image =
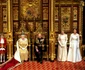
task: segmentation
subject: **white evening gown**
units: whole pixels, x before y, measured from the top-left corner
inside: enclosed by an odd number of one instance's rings
[[[21,38],[16,42],[16,45],[17,49],[14,55],[14,57],[17,61],[22,62],[22,58],[21,55],[24,56],[23,58],[27,58],[25,59],[29,58],[25,56],[28,56],[28,49],[27,51],[28,41],[26,37],[23,41]],[[23,46],[20,45],[21,43],[22,45]],[[19,44],[19,42],[20,42],[20,43]],[[23,54],[24,55],[22,55],[22,54]]]
[[[58,44],[59,42],[58,47],[58,56],[57,57],[58,61],[66,61],[67,57],[67,34],[62,34],[64,35],[60,34],[58,36]]]
[[[78,62],[82,60],[79,47],[79,34],[76,34],[72,33],[70,37],[70,44],[69,48],[67,61],[76,62]]]

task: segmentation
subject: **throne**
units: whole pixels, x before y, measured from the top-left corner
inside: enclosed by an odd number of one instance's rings
[[[29,60],[31,60],[31,56],[30,53],[31,55],[30,50],[30,32],[27,31],[26,26],[26,22],[25,21],[21,21],[20,23],[20,27],[18,31],[14,33],[14,51],[13,49],[14,53],[16,49],[16,41],[19,39],[21,34],[22,34],[22,30],[26,36],[26,37],[28,40],[28,49],[29,53],[28,57],[29,55]]]

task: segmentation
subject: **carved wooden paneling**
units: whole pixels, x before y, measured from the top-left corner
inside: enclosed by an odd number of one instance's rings
[[[43,32],[42,23],[40,22],[36,22],[36,32]]]
[[[63,30],[65,31],[70,31],[71,25],[71,7],[61,7],[61,30],[65,29]]]
[[[20,18],[24,20],[29,20],[38,19],[39,18],[40,20],[41,14],[41,9],[40,11],[41,5],[41,0],[20,0]]]
[[[36,23],[32,22],[28,22],[27,29],[28,27],[28,31],[30,31],[34,32],[36,29],[35,30],[36,26],[35,27]],[[35,24],[35,25],[34,26],[34,24]]]
[[[49,31],[48,28],[48,22],[43,22],[43,30],[44,32],[48,32]]]
[[[2,6],[0,6],[0,31],[1,33],[3,28],[1,27],[3,26],[2,23]]]
[[[48,3],[48,0],[43,0],[43,3]]]
[[[13,7],[13,20],[18,20],[18,10],[19,12],[18,8],[19,7]]]
[[[54,10],[54,15],[55,13],[54,17],[55,21],[58,21],[59,19],[59,7],[55,7]]]
[[[43,7],[43,20],[48,20],[48,7]]]
[[[3,24],[3,32],[7,32],[7,23],[5,21]]]
[[[73,22],[73,28],[79,29],[76,27],[78,27],[78,23],[77,22]]]
[[[55,2],[78,2],[82,0],[80,0],[55,0]]]
[[[60,32],[60,30],[65,30],[63,31],[70,33],[68,32],[72,32],[73,28],[77,28],[78,30],[79,22],[79,9],[78,5],[73,5],[73,7],[70,5],[64,6],[66,5],[62,5],[59,7],[58,3],[54,8],[54,28],[55,32]],[[76,23],[77,23],[77,24],[76,25]],[[58,30],[57,31],[57,29],[58,29]]]
[[[18,3],[19,0],[13,0],[13,3]]]
[[[5,3],[8,1],[6,0],[0,0],[0,2]]]
[[[19,26],[18,22],[14,22],[13,25],[14,32],[17,32],[19,28]]]
[[[77,20],[78,16],[78,8],[77,7],[73,7],[73,20]]]
[[[55,32],[58,32],[59,30],[59,22],[55,22],[54,24],[54,28]]]
[[[3,8],[3,21],[7,21],[7,8]]]

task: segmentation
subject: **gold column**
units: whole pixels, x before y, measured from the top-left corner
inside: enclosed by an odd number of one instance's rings
[[[3,14],[2,9],[2,1],[0,0],[0,32],[3,32],[3,23],[2,12]]]
[[[8,31],[7,36],[8,34],[8,40],[7,38],[8,45],[8,49],[7,47],[8,53],[7,51],[8,59],[10,59],[12,57],[13,53],[13,36],[12,38],[13,34],[12,35],[13,31],[13,27],[12,16],[12,0],[7,0],[7,19]]]
[[[50,51],[49,55],[51,60],[53,61],[55,57],[54,54],[55,56],[55,37],[54,33],[55,35],[54,28],[54,8],[53,10],[54,6],[54,0],[50,0],[50,7],[49,12],[50,10],[49,16],[50,14],[49,21],[49,53]]]
[[[79,28],[80,40],[80,44],[81,56],[82,54],[82,47],[83,49],[82,44],[82,36],[83,26],[82,28],[83,24],[83,10],[84,2],[82,1],[80,2],[79,11]]]

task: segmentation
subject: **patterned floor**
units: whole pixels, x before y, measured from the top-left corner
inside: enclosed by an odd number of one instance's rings
[[[33,61],[25,62],[13,69],[14,70],[85,70],[85,61],[81,60],[83,61],[77,63],[65,62],[54,61],[54,62],[47,61],[43,61],[43,63],[41,64],[35,61]]]

